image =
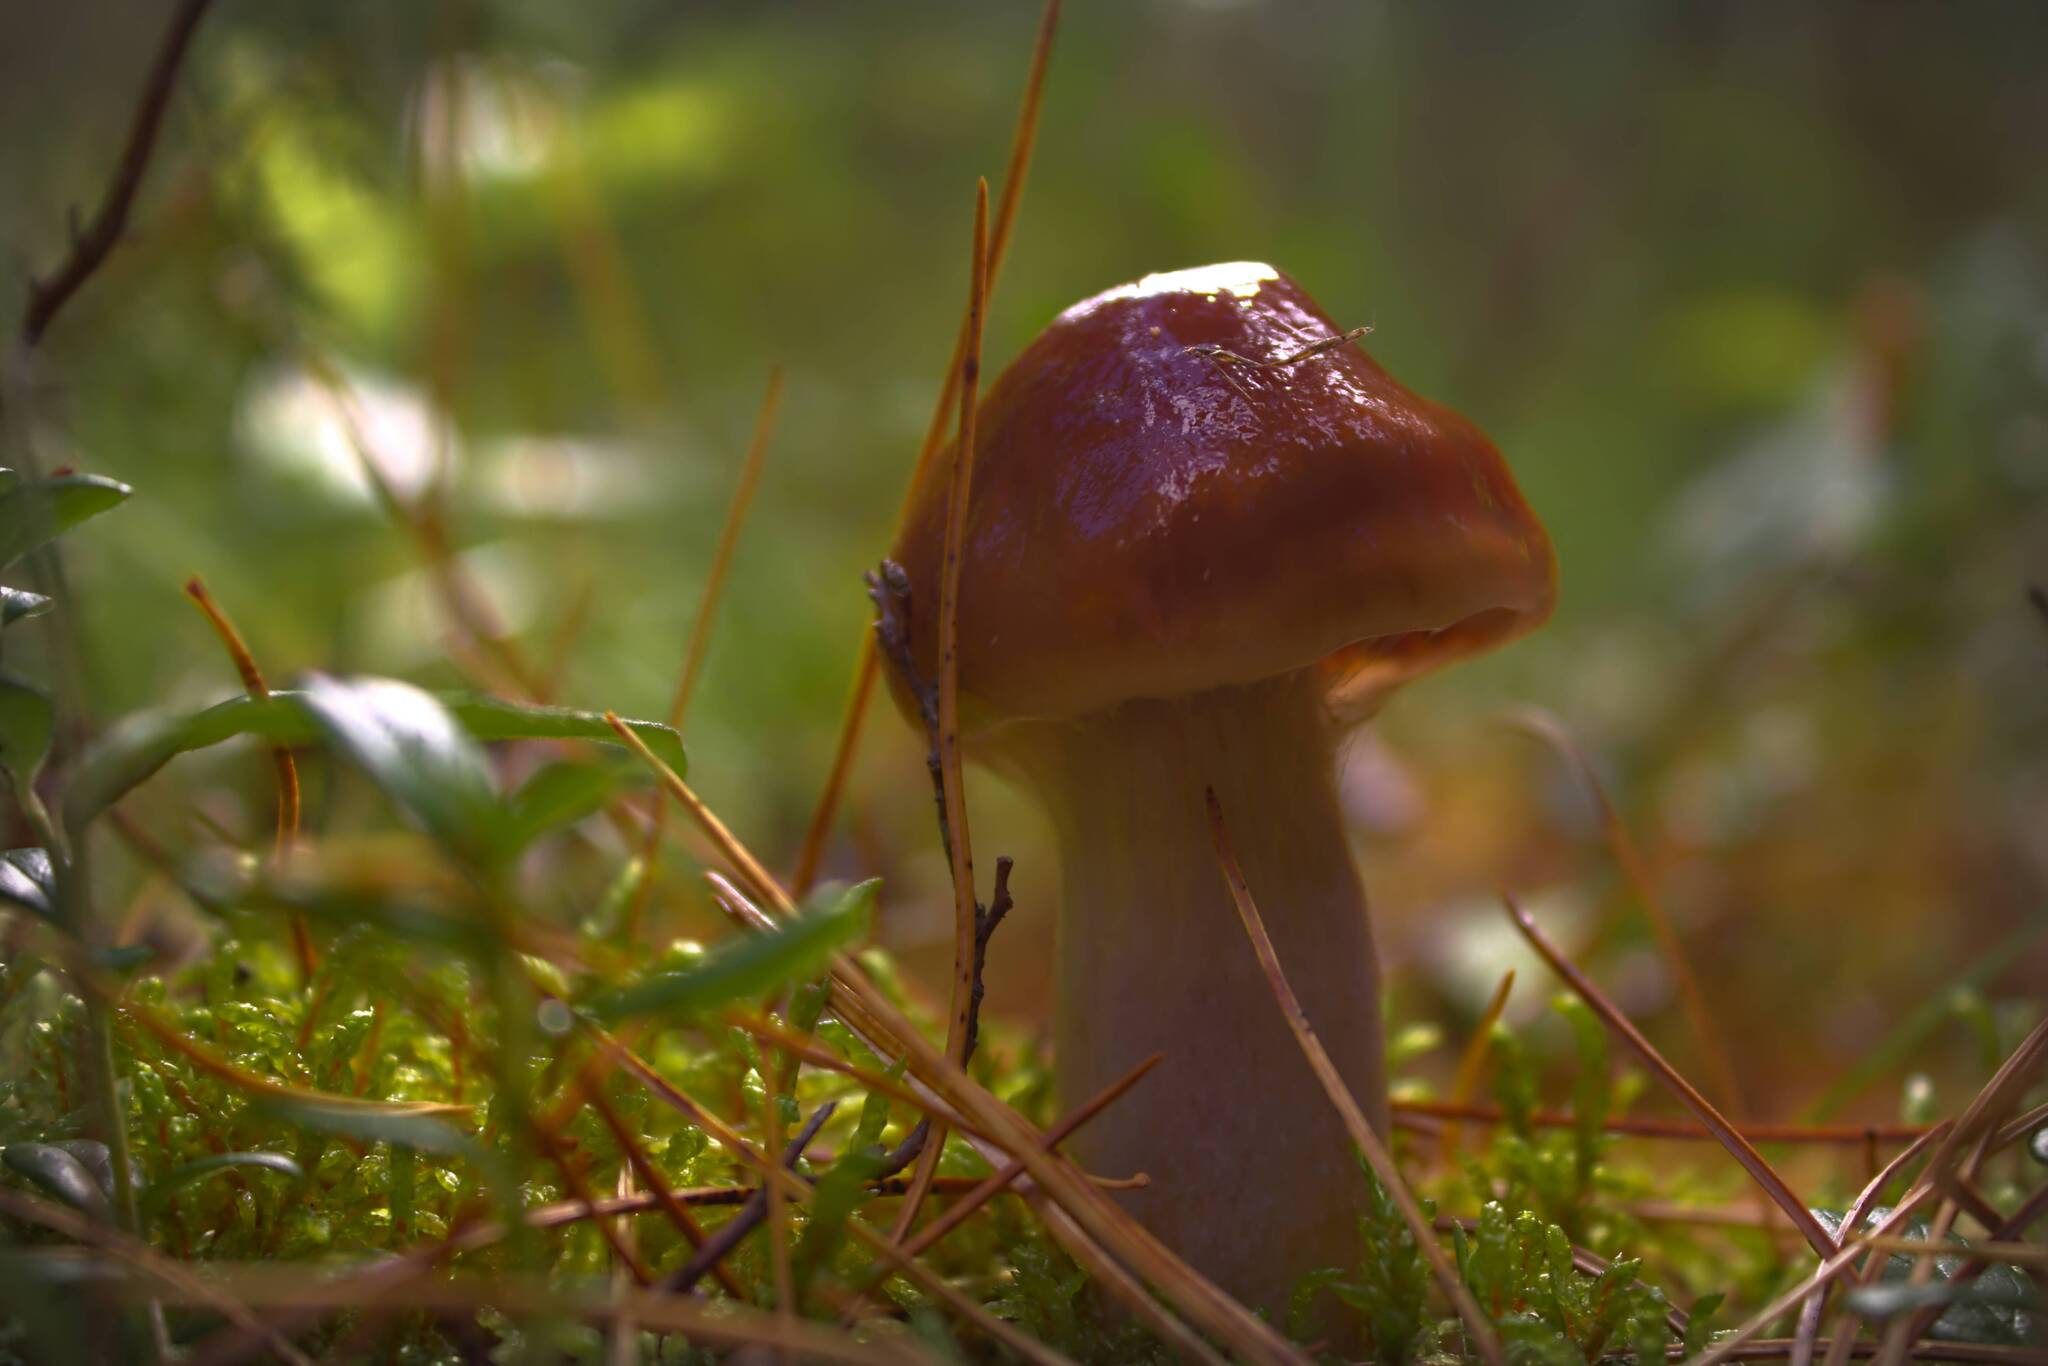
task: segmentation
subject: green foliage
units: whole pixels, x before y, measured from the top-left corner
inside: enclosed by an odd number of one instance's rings
[[[610,1023],[655,1012],[687,1019],[736,1000],[760,997],[779,987],[817,975],[831,955],[867,933],[879,882],[871,879],[848,889],[814,895],[810,907],[765,933],[720,947],[687,971],[655,973],[639,983],[602,993],[586,1005],[593,1015]]]

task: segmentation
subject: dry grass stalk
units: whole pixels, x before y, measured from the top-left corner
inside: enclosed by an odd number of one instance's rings
[[[1402,1216],[1433,1273],[1464,1324],[1469,1344],[1491,1366],[1503,1366],[1506,1357],[1488,1319],[1446,1256],[1385,1145],[1373,1131],[1304,1014],[1284,972],[1232,848],[1222,809],[1212,788],[1206,795],[1209,821],[1218,862],[1250,942],[1282,1012],[1299,1045],[1350,1134]]]
[[[960,746],[958,687],[958,605],[962,556],[974,462],[975,432],[988,268],[988,188],[985,179],[978,181],[971,244],[966,340],[958,370],[959,411],[945,522],[938,620],[939,652],[937,686],[938,733],[935,737],[954,903],[954,961],[947,1029],[947,1057],[963,1067],[972,1044],[969,1029],[979,915]],[[910,1187],[890,1234],[899,1242],[908,1236],[936,1171],[946,1137],[943,1127],[934,1125],[919,1155]]]
[[[984,291],[991,294],[1008,248],[1039,127],[1043,92],[1063,0],[1046,0],[1014,129],[1004,180],[989,231]],[[872,633],[863,631],[854,676],[828,776],[812,814],[795,865],[791,886],[800,898],[814,885],[824,850],[858,747],[859,738],[879,673],[879,659]],[[942,443],[967,347],[969,321],[963,318],[937,399],[906,488],[904,508]]]
[[[1511,895],[1503,894],[1503,902],[1513,922],[1532,946],[1602,1020],[1613,1034],[1623,1041],[1725,1147],[1787,1216],[1816,1253],[1825,1258],[1835,1249],[1834,1239],[1749,1141],[1657,1051],[1605,994],[1545,937]]]
[[[1650,921],[1660,953],[1678,991],[1691,1034],[1713,1080],[1716,1096],[1735,1114],[1744,1111],[1737,1076],[1676,931],[1663,906],[1647,864],[1591,760],[1559,718],[1540,708],[1523,708],[1512,714],[1511,725],[1550,744],[1576,770],[1596,803],[1604,835],[1615,860]]]

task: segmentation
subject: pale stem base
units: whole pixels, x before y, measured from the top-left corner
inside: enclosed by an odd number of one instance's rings
[[[1119,1176],[1145,1170],[1153,1184],[1122,1197],[1131,1211],[1181,1256],[1239,1298],[1283,1315],[1297,1279],[1320,1266],[1356,1266],[1364,1183],[1350,1141],[1281,1015],[1219,872],[1205,816],[1204,789],[1216,789],[1250,887],[1302,1006],[1375,1129],[1386,1133],[1387,1111],[1377,969],[1362,886],[1350,856],[1335,792],[1335,734],[1311,679],[1296,677],[1173,700],[1134,702],[1078,721],[1033,723],[1006,739],[1001,757],[1043,796],[1058,829],[1063,859],[1056,1061],[1061,1110],[1077,1105],[1157,1050],[1167,1058],[1134,1092],[1076,1134],[1067,1149],[1090,1170]]]

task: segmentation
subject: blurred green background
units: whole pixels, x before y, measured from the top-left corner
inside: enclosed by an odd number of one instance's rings
[[[1496,718],[1511,703],[1562,714],[1614,788],[1762,1112],[1793,1110],[1976,957],[2021,937],[1986,990],[2039,1001],[2048,838],[2048,614],[2025,591],[2048,580],[2048,8],[2038,4],[1554,5],[1077,0],[1058,36],[1035,166],[988,327],[998,365],[1067,303],[1140,273],[1250,256],[1290,271],[1409,385],[1471,414],[1497,438],[1558,544],[1564,595],[1546,632],[1401,698],[1344,774],[1403,1016],[1467,1023],[1512,955],[1492,888],[1517,886],[1687,1062],[1670,983],[1570,767]],[[973,177],[999,178],[1038,16],[1035,4],[222,3],[203,27],[128,241],[56,326],[29,377],[41,458],[132,480],[139,496],[69,541],[95,716],[226,695],[235,683],[180,585],[202,573],[274,676],[314,667],[461,680],[415,548],[369,497],[336,404],[305,363],[321,357],[346,371],[367,443],[401,493],[445,483],[448,524],[497,613],[571,704],[661,714],[768,368],[787,367],[784,415],[687,728],[697,786],[760,851],[788,864],[827,765],[867,607],[859,579],[884,545],[962,305]],[[9,251],[4,317],[63,250],[67,207],[98,201],[167,4],[0,6],[0,238]],[[885,933],[916,971],[941,961],[950,931],[917,744],[879,709],[829,866],[892,878]],[[990,975],[995,1010],[1028,1020],[1044,993],[1054,857],[1036,817],[984,778],[974,785],[977,846],[1017,853],[1023,915]],[[251,753],[217,762],[217,822],[263,828],[265,769]],[[678,928],[710,933],[682,869],[664,898]],[[1943,1034],[1932,1062],[1979,1070],[1979,1043],[1964,1027]],[[1519,996],[1534,1011],[1550,984],[1528,969]]]

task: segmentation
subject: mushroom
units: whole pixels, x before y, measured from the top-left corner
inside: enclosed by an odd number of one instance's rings
[[[1001,374],[982,403],[960,574],[957,665],[963,751],[1023,784],[1048,811],[1061,847],[1055,1070],[1063,1109],[1092,1095],[1155,1050],[1167,1056],[1151,1078],[1069,1140],[1070,1153],[1093,1171],[1151,1175],[1127,1206],[1168,1245],[1243,1301],[1282,1312],[1297,1278],[1318,1266],[1355,1264],[1362,1179],[1343,1128],[1285,1025],[1220,879],[1205,818],[1205,788],[1217,792],[1252,891],[1303,1006],[1371,1121],[1384,1132],[1388,1114],[1376,962],[1366,904],[1336,799],[1335,764],[1341,739],[1400,683],[1528,632],[1550,614],[1556,581],[1551,545],[1491,442],[1466,419],[1401,387],[1288,278],[1264,263],[1234,263],[1148,276],[1068,308]],[[948,460],[940,458],[913,501],[892,555],[911,585],[907,658],[924,680],[934,678]],[[917,716],[905,679],[893,678],[899,706]]]

